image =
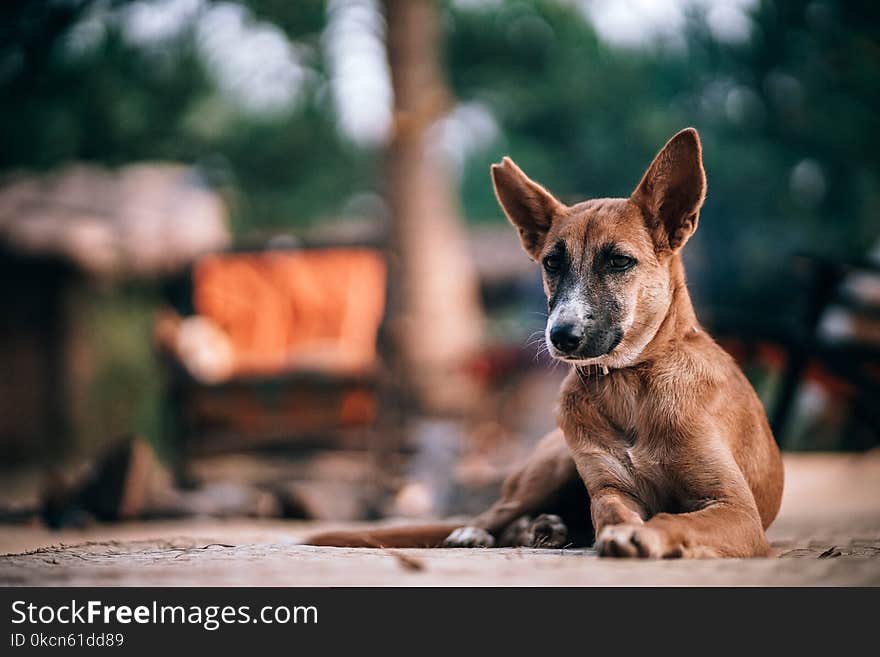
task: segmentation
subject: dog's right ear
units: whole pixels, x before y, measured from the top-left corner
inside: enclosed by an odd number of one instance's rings
[[[537,261],[556,212],[564,207],[556,198],[540,185],[529,178],[509,157],[504,157],[501,163],[491,165],[491,173],[496,196],[507,217],[518,230],[523,247],[532,259]]]

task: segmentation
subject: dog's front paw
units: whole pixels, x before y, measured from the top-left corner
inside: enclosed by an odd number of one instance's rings
[[[625,524],[607,526],[602,529],[596,541],[595,547],[599,556],[634,558],[672,558],[681,556],[681,550],[668,545],[665,535],[659,530],[645,525]]]
[[[480,528],[472,526],[464,526],[453,530],[443,543],[443,547],[457,547],[470,548],[481,547],[490,548],[495,545],[495,539],[491,534]]]
[[[560,548],[565,546],[568,542],[568,537],[567,528],[559,516],[550,514],[541,514],[532,521],[529,527],[529,546],[537,548]]]

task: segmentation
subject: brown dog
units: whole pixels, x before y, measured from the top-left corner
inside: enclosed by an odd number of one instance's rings
[[[559,428],[544,438],[528,462],[504,482],[501,499],[467,526],[444,525],[321,535],[308,542],[318,545],[402,546],[523,544],[559,546],[586,516],[587,498],[591,514],[583,539],[594,537],[599,555],[623,557],[754,557],[769,553],[765,531],[778,512],[783,486],[783,465],[760,401],[735,363],[698,324],[687,290],[680,251],[696,229],[706,187],[699,136],[693,128],[676,134],[657,155],[630,198],[592,200],[566,207],[507,158],[491,168],[497,199],[519,233],[528,256],[541,264],[550,313],[545,334],[551,355],[572,367],[560,393]],[[531,521],[528,516],[544,511],[562,515],[541,515]]]

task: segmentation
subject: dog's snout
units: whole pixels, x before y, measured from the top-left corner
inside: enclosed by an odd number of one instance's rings
[[[574,352],[580,344],[584,336],[583,330],[575,324],[567,323],[561,323],[553,326],[550,331],[550,340],[554,347],[561,352],[566,354]]]

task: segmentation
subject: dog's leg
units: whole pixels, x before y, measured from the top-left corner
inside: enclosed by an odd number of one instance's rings
[[[606,486],[591,495],[591,514],[597,534],[605,527],[610,525],[629,524],[638,525],[642,524],[647,516],[647,511],[641,502],[624,491],[610,486]]]
[[[770,551],[754,498],[740,470],[732,462],[722,458],[715,468],[705,462],[699,465],[699,474],[684,475],[684,480],[690,482],[689,498],[702,500],[698,509],[680,514],[658,513],[643,523],[641,516],[618,523],[597,525],[596,549],[600,556],[660,558],[765,557]]]
[[[742,558],[765,556],[769,553],[769,546],[756,513],[737,505],[725,502],[715,502],[707,509],[681,514],[660,513],[642,525],[632,524],[609,525],[600,532],[596,544],[597,552],[602,556],[657,558],[715,558],[719,557]]]
[[[501,498],[486,511],[464,527],[446,523],[413,527],[409,526],[370,530],[327,532],[305,539],[304,544],[350,547],[492,547],[496,545],[507,527],[519,518],[550,509],[560,513],[575,509],[568,530],[558,516],[540,515],[532,521],[526,519],[522,536],[512,533],[517,545],[533,545],[537,547],[560,547],[569,543],[566,534],[575,534],[580,545],[592,542],[593,534],[586,512],[588,501],[586,490],[578,475],[561,432],[557,430],[542,438],[529,460],[506,479],[503,485]],[[589,532],[582,531],[585,524]]]
[[[529,460],[507,478],[502,486],[501,498],[486,511],[478,516],[471,525],[455,529],[443,544],[450,547],[493,546],[506,528],[519,518],[539,510],[567,484],[578,477],[577,472],[561,431],[557,430],[542,438]],[[559,540],[559,527],[544,519],[535,527],[537,537],[547,540],[554,537]]]

